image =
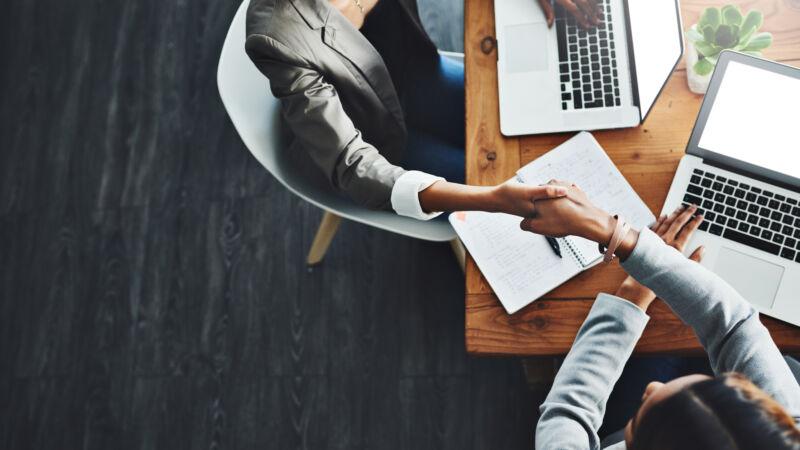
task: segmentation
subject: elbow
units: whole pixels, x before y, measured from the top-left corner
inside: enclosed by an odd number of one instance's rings
[[[333,172],[331,180],[335,187],[347,194],[353,201],[363,207],[373,210],[379,210],[392,211],[391,193],[397,179],[404,173],[403,169],[390,163],[380,155],[374,147],[366,145],[355,149],[351,146],[341,153]]]
[[[354,202],[360,206],[372,210],[378,210],[391,211],[391,184],[387,184],[387,180],[366,178],[362,174],[354,173],[358,171],[353,168],[349,168],[334,178],[334,186],[345,194]]]

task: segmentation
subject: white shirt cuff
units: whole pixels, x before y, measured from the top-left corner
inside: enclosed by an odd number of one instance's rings
[[[406,172],[396,180],[391,193],[391,201],[392,207],[397,214],[421,220],[428,220],[437,217],[441,212],[424,213],[419,201],[419,193],[438,181],[442,181],[445,179],[422,172],[413,170]]]

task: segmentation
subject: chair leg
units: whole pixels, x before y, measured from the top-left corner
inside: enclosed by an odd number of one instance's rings
[[[338,229],[342,218],[336,214],[326,211],[324,214],[307,257],[307,264],[311,266],[319,264],[324,257],[330,244]]]
[[[459,238],[455,238],[449,241],[458,263],[462,271],[465,272],[466,254],[466,250]]]

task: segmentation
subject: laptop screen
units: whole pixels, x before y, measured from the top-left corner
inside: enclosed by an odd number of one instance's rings
[[[800,179],[800,115],[797,109],[800,104],[800,79],[734,61],[730,61],[721,81],[698,144],[701,149],[709,151]]]
[[[630,38],[629,44],[632,45],[638,95],[642,121],[646,117],[682,54],[682,35],[679,12],[676,0],[627,0],[626,5],[631,29],[629,34]]]

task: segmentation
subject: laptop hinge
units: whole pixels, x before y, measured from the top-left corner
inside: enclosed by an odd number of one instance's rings
[[[703,159],[703,164],[715,167],[757,180],[766,183],[785,189],[789,190],[796,193],[800,193],[800,187],[761,175],[726,164],[708,159]]]
[[[628,0],[622,0],[625,19],[626,36],[629,64],[630,76],[633,100],[633,105],[639,109],[640,115],[640,123],[642,123],[644,119],[641,109],[639,94],[638,81],[633,44],[632,29],[629,9],[628,4]]]

